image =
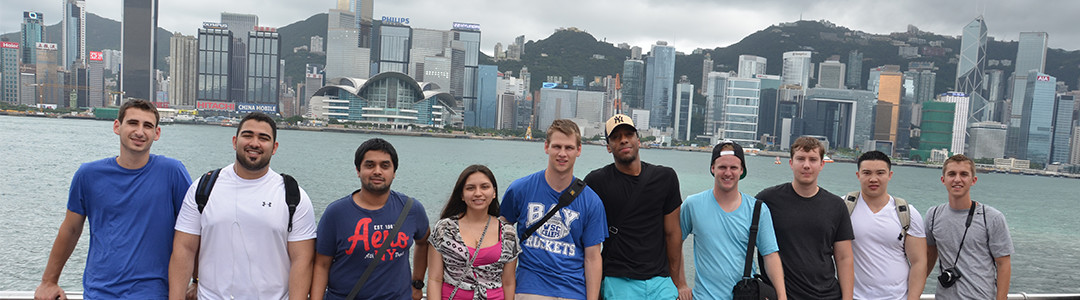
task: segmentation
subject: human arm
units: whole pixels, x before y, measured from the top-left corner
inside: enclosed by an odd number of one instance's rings
[[[854,277],[853,252],[851,244],[851,240],[843,240],[841,241],[834,242],[834,259],[837,270],[837,277],[841,287],[842,299],[847,300],[853,299]]]
[[[779,300],[786,300],[787,298],[782,263],[778,252],[774,252],[767,255],[763,256],[764,263],[764,267],[771,283],[775,289]]]
[[[938,253],[936,245],[930,245],[928,244],[926,248],[926,267],[925,274],[928,278],[932,272],[933,268],[934,267],[938,257]]]
[[[308,299],[308,294],[311,288],[313,269],[313,261],[315,240],[313,239],[299,241],[287,243],[287,249],[291,264],[289,274],[289,298],[295,300],[303,300]]]
[[[513,259],[503,266],[502,282],[503,286],[504,298],[506,300],[513,300],[515,295],[516,285],[516,273],[517,259]],[[430,300],[434,298],[429,297]]]
[[[427,299],[441,299],[441,290],[443,282],[443,262],[442,255],[433,247],[428,247],[427,256],[428,267],[427,294]]]
[[[176,230],[173,241],[173,249],[169,264],[169,299],[176,300],[185,299],[187,288],[193,277],[196,261],[196,254],[200,246],[200,236]]]
[[[425,273],[427,269],[429,245],[428,238],[431,230],[426,230],[423,237],[415,240],[415,246],[416,248],[413,257],[413,270],[412,279],[413,281],[420,280],[424,280]],[[413,288],[412,294],[413,300],[419,300],[423,298],[422,290]]]
[[[1000,300],[1004,300],[1008,298],[1008,295],[1011,278],[1011,255],[994,258],[997,269],[997,273],[996,288],[997,288],[996,299]]]
[[[602,274],[601,244],[585,247],[585,263],[584,267],[585,271],[586,287],[586,299],[591,300],[598,300],[601,286]]]
[[[926,260],[927,260],[926,243],[925,238],[916,237],[909,234],[905,238],[905,251],[909,264],[909,271],[907,283],[907,299],[912,300],[918,300],[925,286],[927,277],[926,274],[928,270]]]
[[[313,273],[310,294],[310,300],[321,300],[324,298],[328,282],[329,272],[333,257],[316,253],[312,273]]]
[[[684,268],[682,245],[683,240],[680,219],[681,212],[678,207],[674,210],[664,216],[664,227],[667,259],[669,264],[669,270],[671,278],[678,290],[678,299],[683,300],[691,299],[692,295],[691,290],[687,285]]]
[[[67,261],[78,243],[83,229],[86,217],[67,209],[65,217],[61,224],[49,256],[45,270],[40,283],[35,292],[35,299],[67,299],[65,292],[58,285],[59,277]]]

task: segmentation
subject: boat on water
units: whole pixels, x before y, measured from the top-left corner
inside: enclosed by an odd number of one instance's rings
[[[823,161],[826,163],[831,163],[836,162],[833,159],[826,155],[825,157],[824,155]]]
[[[774,158],[776,159],[775,160],[774,164],[778,165],[782,164],[781,160],[779,156],[778,156]]]

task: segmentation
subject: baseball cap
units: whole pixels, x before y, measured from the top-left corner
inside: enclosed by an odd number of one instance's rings
[[[741,163],[741,167],[743,171],[742,175],[740,176],[740,180],[746,177],[748,173],[746,166],[744,152],[742,147],[736,143],[730,140],[723,140],[714,146],[710,162],[710,170],[713,163],[715,163],[716,159],[722,156],[727,155],[733,155],[740,159]],[[733,150],[728,150],[724,151],[720,150],[726,145],[732,145]]]
[[[616,114],[607,120],[605,126],[605,137],[609,136],[613,130],[617,127],[621,125],[628,125],[632,127],[636,132],[637,130],[632,120],[629,116],[622,114]]]

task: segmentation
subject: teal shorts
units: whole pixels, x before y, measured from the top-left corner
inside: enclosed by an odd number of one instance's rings
[[[604,277],[602,283],[602,288],[601,293],[604,299],[675,299],[678,297],[678,291],[670,277],[657,276],[646,280],[638,280],[620,277]]]

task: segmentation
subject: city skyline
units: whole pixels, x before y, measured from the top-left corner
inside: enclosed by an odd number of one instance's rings
[[[779,23],[802,20],[827,20],[837,25],[874,34],[906,31],[909,24],[926,31],[958,37],[964,25],[981,14],[986,18],[989,36],[1001,41],[1017,41],[1021,32],[1037,31],[1050,33],[1049,48],[1080,50],[1080,31],[1072,30],[1070,13],[1080,8],[1080,3],[1054,3],[1060,8],[1047,10],[1034,5],[1004,1],[960,1],[941,3],[925,0],[890,3],[867,3],[851,0],[835,0],[806,3],[802,1],[761,1],[742,3],[717,3],[706,1],[663,2],[650,0],[624,1],[601,0],[585,2],[555,1],[516,3],[476,0],[448,2],[423,0],[419,1],[377,1],[374,5],[374,17],[408,18],[412,27],[439,29],[448,27],[453,22],[479,23],[484,33],[481,51],[491,56],[495,43],[507,44],[520,34],[531,40],[545,38],[558,28],[576,27],[612,44],[626,43],[645,48],[659,40],[666,41],[680,52],[689,52],[696,48],[726,47],[753,33]],[[159,27],[193,36],[203,22],[218,20],[221,12],[259,15],[261,26],[282,27],[335,7],[337,0],[320,0],[303,2],[254,0],[221,1],[193,0],[184,2],[161,1]],[[44,12],[46,25],[60,23],[62,0],[5,0],[0,11],[9,12],[0,23],[0,33],[19,31],[21,11]],[[88,2],[86,8],[87,12],[119,21],[121,0]],[[1036,23],[1018,16],[1030,16],[1042,21]],[[615,9],[616,13],[596,13],[608,9]],[[1071,10],[1065,6],[1078,6]]]

